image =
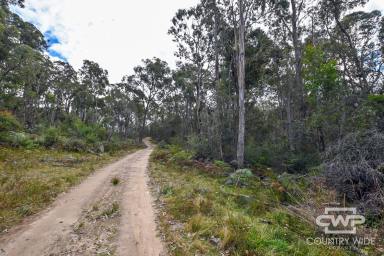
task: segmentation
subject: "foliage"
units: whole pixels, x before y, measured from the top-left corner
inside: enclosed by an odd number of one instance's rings
[[[153,183],[159,186],[159,199],[163,202],[159,219],[161,230],[164,235],[165,241],[169,246],[169,255],[218,255],[222,254],[237,255],[334,255],[353,255],[352,251],[347,253],[340,248],[327,247],[320,245],[308,245],[304,239],[315,235],[315,226],[288,211],[284,206],[280,204],[272,185],[263,183],[255,178],[253,185],[246,187],[222,186],[226,179],[225,177],[207,175],[204,171],[191,166],[179,165],[169,165],[168,160],[172,158],[174,153],[169,150],[157,149],[151,157],[150,174]],[[159,158],[160,153],[163,157]]]
[[[22,127],[18,120],[9,112],[7,111],[0,111],[0,132],[19,131],[23,128]]]
[[[71,138],[67,140],[64,145],[64,149],[68,151],[79,152],[83,152],[87,151],[87,146],[85,142],[83,140],[75,138]]]
[[[322,100],[329,100],[332,95],[330,94],[337,90],[339,85],[339,76],[337,68],[337,60],[327,60],[324,52],[320,47],[316,47],[310,44],[308,44],[305,49],[303,62],[304,66],[303,70],[305,82],[305,87],[309,95],[308,97],[311,104],[314,105],[318,104]]]
[[[196,158],[202,158],[204,159],[209,158],[213,155],[211,155],[211,151],[207,140],[198,136],[194,135],[192,135],[188,137],[187,144],[187,148],[191,150],[196,153],[195,154]]]
[[[224,173],[228,173],[228,172],[232,171],[232,167],[227,163],[223,161],[217,160],[215,160],[213,164],[220,169],[224,171]]]
[[[384,163],[384,134],[375,130],[371,131],[350,134],[327,150],[325,157],[325,174],[330,185],[336,188],[340,195],[345,196],[349,201],[357,203],[364,212],[368,215],[372,215],[376,217],[382,217],[382,210],[384,206],[384,195],[383,191],[384,181],[384,174],[382,170]]]
[[[249,182],[255,177],[250,169],[240,169],[238,170],[237,170],[228,177],[225,184],[228,185],[240,186],[245,186],[249,185]]]
[[[44,130],[42,137],[42,145],[48,148],[56,145],[60,143],[60,133],[58,129],[53,127],[49,127],[48,129]]]
[[[38,147],[38,145],[34,139],[33,137],[28,134],[21,132],[16,132],[10,131],[12,132],[4,132],[0,133],[0,141],[8,145],[15,147],[21,147],[26,149],[30,149]]]

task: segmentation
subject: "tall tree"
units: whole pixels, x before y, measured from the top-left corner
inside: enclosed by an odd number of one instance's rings
[[[169,67],[167,63],[158,58],[154,58],[152,59],[147,59],[143,60],[143,66],[138,66],[134,68],[135,75],[125,77],[123,81],[136,95],[140,103],[141,113],[141,123],[139,133],[139,138],[142,139],[144,135],[145,128],[149,117],[150,111],[154,109],[158,103],[164,96],[164,90],[171,82],[171,72]]]
[[[238,57],[238,76],[239,98],[239,126],[238,131],[237,154],[237,159],[238,165],[241,169],[244,165],[244,156],[245,134],[245,98],[244,100],[245,94],[245,30],[244,5],[243,0],[238,0],[239,10],[239,39],[238,52],[239,50]]]

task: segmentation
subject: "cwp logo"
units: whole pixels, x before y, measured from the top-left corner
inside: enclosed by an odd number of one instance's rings
[[[330,207],[325,209],[325,214],[321,215],[316,218],[316,224],[320,227],[324,227],[325,234],[356,234],[357,229],[355,225],[360,225],[365,223],[365,217],[361,215],[357,215],[357,211],[356,208],[346,208]]]

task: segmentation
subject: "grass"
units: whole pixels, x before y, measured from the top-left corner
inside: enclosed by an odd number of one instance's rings
[[[78,184],[94,171],[104,165],[116,159],[129,151],[137,150],[134,145],[131,148],[111,154],[103,154],[99,155],[88,153],[72,153],[61,151],[41,149],[28,150],[24,149],[5,147],[0,147],[0,233],[21,222],[23,218],[37,213],[46,207],[61,193],[66,191],[72,186]]]
[[[120,179],[116,177],[114,177],[114,179],[113,177],[111,181],[112,185],[116,186],[120,183]]]
[[[120,208],[118,203],[117,202],[113,202],[108,208],[101,213],[101,216],[109,218],[113,216],[117,213],[118,213]]]
[[[315,227],[304,220],[288,211],[281,203],[282,197],[280,187],[257,179],[250,181],[250,185],[244,188],[224,185],[226,178],[222,175],[213,175],[205,169],[187,162],[175,160],[172,150],[164,149],[156,149],[151,158],[150,172],[152,183],[159,187],[153,189],[157,192],[159,204],[159,222],[167,243],[170,255],[236,255],[241,256],[254,255],[323,256],[354,255],[340,249],[321,246],[313,246],[306,243],[306,238],[316,236]]]

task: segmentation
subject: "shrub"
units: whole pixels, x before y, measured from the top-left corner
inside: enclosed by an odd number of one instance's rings
[[[158,147],[161,149],[165,149],[167,145],[167,143],[163,140],[162,140],[158,143]]]
[[[171,161],[173,161],[181,165],[186,165],[190,164],[191,161],[194,156],[194,154],[190,152],[182,150],[181,150],[177,152],[171,157]]]
[[[310,168],[311,167],[318,165],[319,162],[317,154],[313,153],[314,154],[308,153],[305,154],[303,153],[299,154],[289,154],[284,164],[287,172],[292,173],[298,173],[307,172]]]
[[[122,140],[121,138],[113,137],[110,141],[106,142],[103,143],[104,151],[109,152],[115,152],[120,150],[127,149],[133,145],[135,145],[135,143],[131,140]],[[101,145],[99,144],[97,151],[99,152],[101,151],[100,149]]]
[[[0,132],[16,131],[20,131],[22,128],[21,124],[18,121],[10,112],[6,111],[0,111]]]
[[[36,148],[38,146],[35,142],[28,134],[20,132],[2,132],[0,135],[0,140],[13,147],[22,147],[28,149]]]
[[[226,181],[226,185],[245,186],[247,186],[248,185],[250,180],[254,178],[254,176],[251,170],[247,169],[240,169],[230,175]]]
[[[348,135],[343,139],[328,149],[325,155],[325,160],[324,164],[325,174],[328,182],[331,186],[335,187],[339,194],[345,196],[349,201],[357,203],[360,207],[360,209],[371,215],[378,216],[381,214],[384,207],[384,174],[382,171],[384,164],[384,134],[375,130],[357,133],[352,133]]]
[[[223,161],[215,160],[214,163],[214,165],[220,169],[225,173],[230,172],[232,169],[232,167],[227,163]]]
[[[102,127],[99,125],[88,125],[81,121],[80,119],[76,118],[68,118],[61,127],[62,133],[68,135],[66,136],[84,140],[85,142],[89,144],[93,144],[107,139],[107,134],[106,129]]]
[[[64,145],[64,149],[70,151],[78,152],[82,152],[87,150],[87,145],[83,140],[75,138],[71,138],[67,140]]]
[[[195,157],[198,158],[204,158],[202,159],[212,158],[212,153],[207,139],[204,139],[198,136],[193,135],[193,136],[188,137],[187,145],[189,150],[195,152]]]
[[[51,147],[56,145],[59,144],[60,140],[61,140],[60,135],[60,133],[58,129],[53,127],[50,127],[44,131],[42,137],[42,145],[46,147]]]

